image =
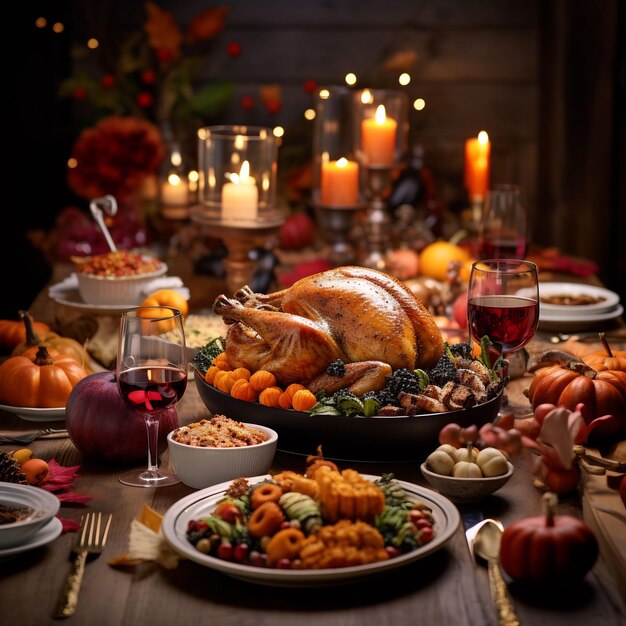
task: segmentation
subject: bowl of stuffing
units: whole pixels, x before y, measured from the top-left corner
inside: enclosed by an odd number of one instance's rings
[[[152,289],[152,281],[165,275],[168,269],[167,264],[151,256],[124,250],[78,259],[75,264],[75,272],[78,282],[78,291],[83,301],[88,304],[97,305],[111,304],[127,306],[138,306]]]
[[[169,453],[175,472],[186,485],[196,489],[200,489],[243,476],[263,475],[270,469],[276,450],[278,438],[277,432],[265,426],[240,422],[219,414],[209,419],[205,419],[181,427],[169,433],[167,438]]]

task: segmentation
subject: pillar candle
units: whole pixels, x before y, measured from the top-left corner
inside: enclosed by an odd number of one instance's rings
[[[397,121],[391,118],[387,117],[384,105],[379,105],[373,118],[367,118],[362,121],[361,130],[363,151],[370,165],[393,165],[396,142],[397,126]]]
[[[234,173],[230,175],[230,182],[224,184],[222,188],[222,218],[230,220],[256,220],[258,212],[258,188],[254,179],[249,176],[249,165],[248,161],[244,161],[239,174]]]
[[[353,206],[358,203],[359,193],[359,173],[358,164],[345,158],[341,158],[336,161],[323,162],[321,172],[321,204],[328,206]]]
[[[465,163],[464,182],[469,196],[473,199],[481,199],[485,197],[489,184],[490,162],[490,143],[488,135],[485,131],[481,131],[477,137],[468,139],[465,143]]]
[[[163,183],[161,189],[161,200],[162,204],[172,206],[183,206],[189,204],[188,190],[187,181],[176,174],[170,174],[167,179]]]

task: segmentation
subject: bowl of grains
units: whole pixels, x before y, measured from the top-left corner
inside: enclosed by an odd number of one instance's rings
[[[276,450],[278,438],[277,432],[267,427],[255,424],[239,422],[222,415],[216,415],[210,419],[204,419],[176,429],[169,433],[167,439],[170,458],[175,471],[183,483],[191,487],[199,489],[244,476],[254,476],[266,474],[271,466]]]
[[[74,259],[79,293],[85,303],[94,305],[111,304],[127,306],[139,305],[151,289],[151,285],[154,280],[165,275],[168,269],[167,264],[151,256],[126,250],[120,250],[94,256]]]

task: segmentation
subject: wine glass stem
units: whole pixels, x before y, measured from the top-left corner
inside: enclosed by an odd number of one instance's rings
[[[159,422],[158,417],[152,414],[145,414],[145,421],[147,433],[148,445],[148,455],[147,472],[151,472],[158,473],[158,440]]]

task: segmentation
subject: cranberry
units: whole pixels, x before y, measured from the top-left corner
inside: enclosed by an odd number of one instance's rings
[[[313,80],[314,79],[310,79],[305,81],[304,86],[304,90],[308,93],[313,93],[317,88],[317,81]]]
[[[276,565],[277,569],[290,569],[292,568],[292,564],[291,560],[286,558],[282,558],[277,561]]]
[[[422,528],[419,535],[421,544],[424,544],[430,542],[434,537],[434,532],[432,528],[433,527],[424,527],[426,528]]]
[[[287,529],[292,527],[290,521],[286,520],[281,524],[281,529]]]
[[[216,552],[218,558],[224,560],[231,560],[233,557],[233,547],[231,543],[226,540],[222,540],[217,549],[217,554]]]
[[[260,552],[256,550],[252,550],[249,554],[249,559],[250,565],[257,567],[263,567],[264,563]]]
[[[153,105],[154,100],[153,96],[149,92],[142,91],[137,95],[136,100],[137,104],[142,108],[148,108]]]
[[[431,523],[428,519],[424,518],[423,519],[419,519],[414,522],[415,527],[418,529],[432,528],[432,524]]]
[[[417,520],[424,519],[425,517],[424,513],[421,511],[417,509],[411,509],[408,514],[408,519],[415,524]]]
[[[385,549],[389,557],[389,558],[393,558],[397,557],[400,553],[398,549],[396,547],[392,546],[386,546]]]
[[[243,563],[248,556],[249,550],[249,546],[246,542],[242,542],[235,547],[234,552],[234,559],[239,562]]]
[[[144,70],[141,74],[141,79],[142,83],[146,85],[150,85],[154,83],[156,80],[156,73],[152,70]]]
[[[244,110],[249,111],[254,107],[254,99],[250,96],[243,96],[240,101],[240,105]]]

